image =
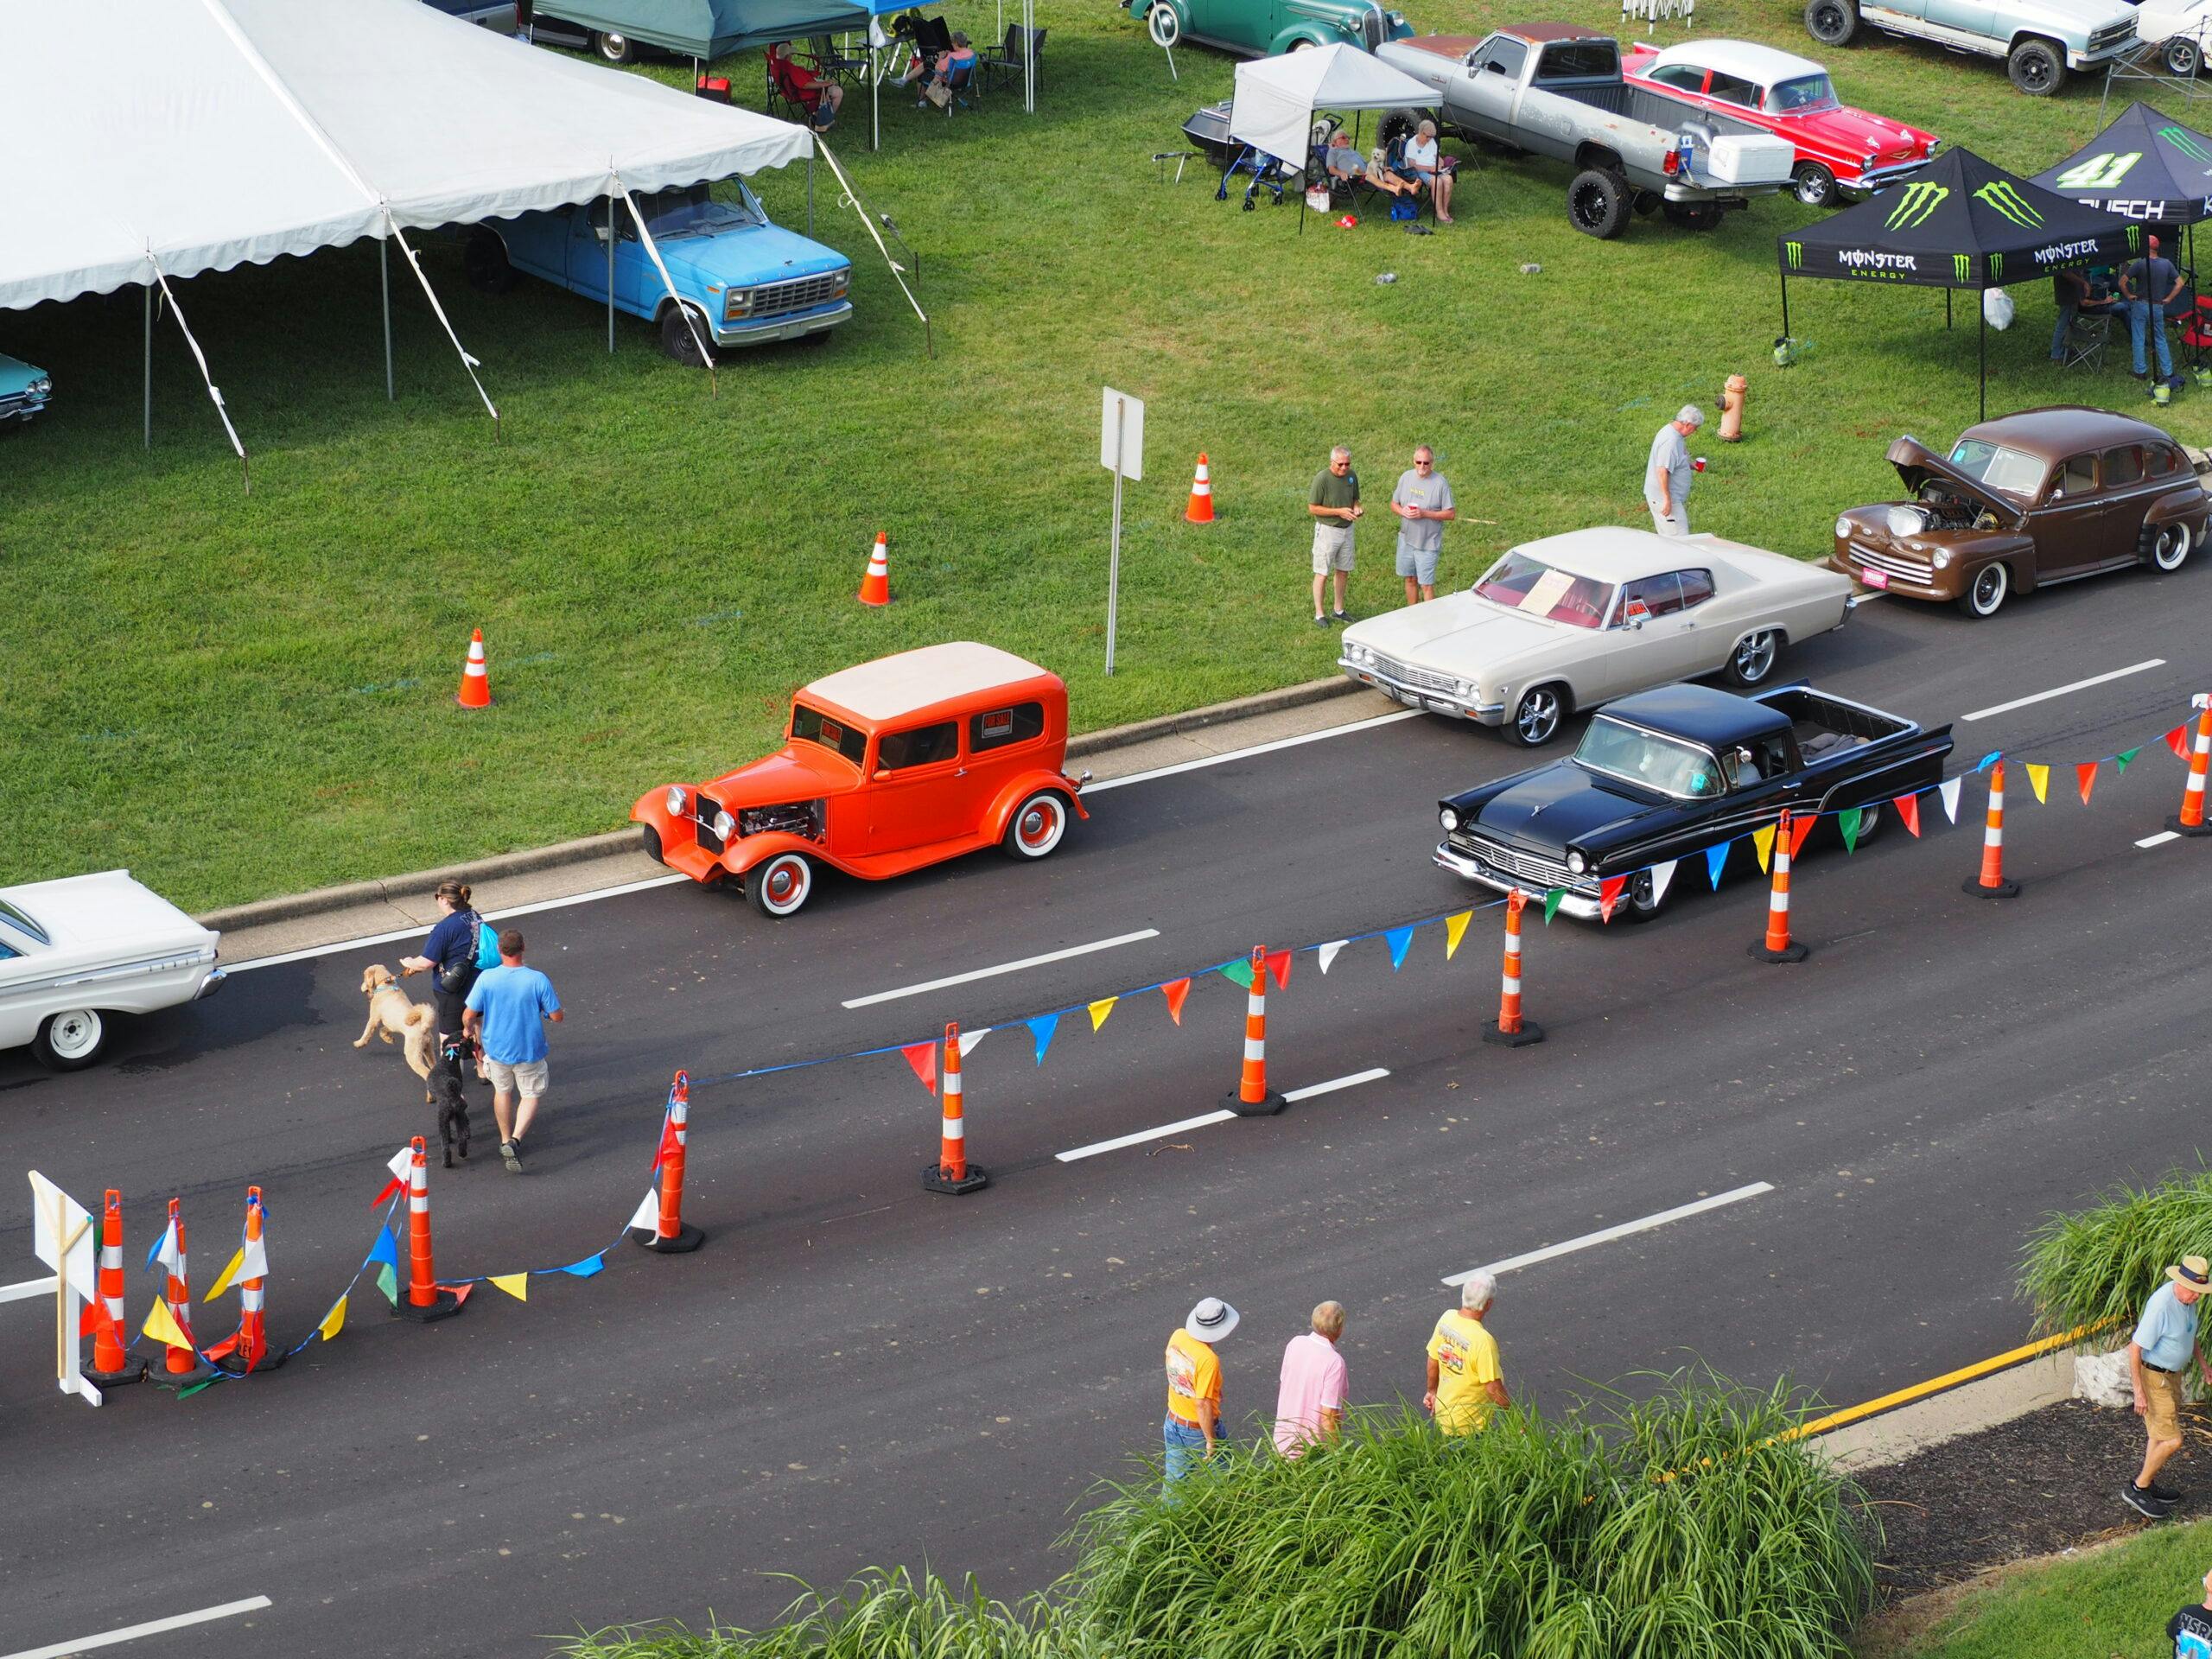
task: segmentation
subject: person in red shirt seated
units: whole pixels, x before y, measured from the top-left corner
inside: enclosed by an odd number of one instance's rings
[[[833,124],[845,92],[842,86],[833,80],[826,80],[793,58],[788,41],[770,44],[768,50],[769,73],[779,93],[807,111],[808,124],[815,132],[826,132]]]

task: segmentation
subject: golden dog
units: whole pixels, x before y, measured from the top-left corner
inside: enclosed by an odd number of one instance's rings
[[[380,1035],[388,1045],[397,1037],[402,1040],[407,1065],[428,1085],[432,1068],[435,1013],[431,1007],[413,1002],[399,988],[393,975],[383,964],[372,964],[364,972],[360,989],[368,999],[368,1020],[360,1037],[353,1046],[358,1049],[366,1046],[373,1035]]]

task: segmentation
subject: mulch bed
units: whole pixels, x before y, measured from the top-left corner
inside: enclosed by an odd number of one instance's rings
[[[2150,1524],[2122,1504],[2117,1491],[2139,1468],[2144,1444],[2140,1420],[2132,1413],[2066,1400],[2006,1423],[1948,1441],[1896,1464],[1859,1472],[1855,1478],[1874,1506],[1885,1535],[1876,1554],[1883,1596],[1890,1601],[1967,1578],[1994,1565],[2136,1531]],[[2212,1513],[2212,1416],[2195,1408],[2183,1415],[2186,1443],[2160,1478],[2192,1494],[2176,1511],[2177,1519]]]

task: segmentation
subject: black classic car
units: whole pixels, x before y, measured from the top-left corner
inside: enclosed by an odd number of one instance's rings
[[[1439,866],[1498,891],[1565,889],[1561,909],[1586,919],[1601,915],[1600,883],[1629,874],[1615,913],[1628,921],[1646,921],[1660,908],[1650,868],[1776,823],[1783,810],[1830,812],[1861,808],[1860,840],[1874,832],[1885,802],[1936,785],[1953,742],[1948,724],[1934,729],[1796,683],[1745,697],[1683,683],[1624,698],[1596,713],[1573,755],[1440,801],[1444,839],[1434,853]]]

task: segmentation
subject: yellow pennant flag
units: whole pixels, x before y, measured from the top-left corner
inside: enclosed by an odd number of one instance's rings
[[[2047,765],[2039,765],[2030,763],[2025,766],[2032,790],[2039,804],[2047,804],[2047,788],[2050,767]]]
[[[1770,824],[1754,830],[1751,836],[1753,841],[1759,867],[1763,873],[1769,869],[1777,826]]]
[[[326,1342],[334,1340],[344,1327],[347,1306],[347,1296],[342,1294],[318,1327],[320,1335]]]
[[[1118,1000],[1117,995],[1090,1002],[1088,1007],[1094,1032],[1097,1031],[1103,1024]]]
[[[1446,918],[1446,937],[1447,962],[1453,957],[1471,922],[1473,912],[1470,910]]]
[[[142,1327],[143,1333],[168,1346],[189,1349],[194,1346],[192,1340],[179,1325],[165,1300],[156,1299]]]
[[[528,1273],[488,1275],[487,1281],[517,1300],[527,1302]]]
[[[241,1247],[219,1275],[213,1285],[201,1298],[203,1303],[211,1301],[223,1294],[232,1285],[234,1278],[245,1264],[246,1253]]]

